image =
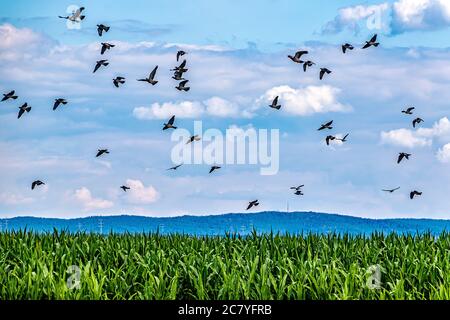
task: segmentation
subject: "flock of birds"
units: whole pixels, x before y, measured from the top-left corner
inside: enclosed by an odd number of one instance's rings
[[[186,67],[187,63],[185,58],[179,65],[172,69],[173,73],[172,79],[179,81],[175,89],[187,92],[191,88],[186,84],[190,81],[183,77],[188,70]],[[302,58],[309,53],[305,50],[301,50],[292,55],[288,55],[289,60],[297,64],[301,64],[304,72],[305,72],[317,63]],[[86,8],[82,7],[67,16],[59,16],[59,18],[66,19],[78,23],[86,17],[82,14]],[[137,79],[137,81],[145,82],[153,86],[159,82],[155,79],[158,68],[156,65],[146,78]],[[343,143],[347,141],[349,134],[346,134],[342,139],[332,135],[327,135],[324,140],[328,146],[331,141],[338,140]],[[95,74],[101,67],[106,67],[110,64],[107,59],[99,59],[95,65],[93,71]],[[362,49],[367,49],[371,47],[378,47],[377,37],[376,33],[370,40],[366,42]],[[31,111],[31,107],[26,102],[19,107],[18,118]],[[163,126],[162,130],[177,129],[175,125],[175,114]],[[4,94],[1,101],[14,100],[19,99],[14,90]],[[103,24],[98,24],[97,27],[98,36],[101,37],[110,30],[110,27]],[[102,42],[100,53],[102,55],[116,46],[112,43]],[[279,101],[279,96],[276,96],[268,107],[279,111],[282,107]],[[52,108],[55,110],[61,105],[67,105],[68,101],[64,98],[56,98]],[[320,131],[333,129],[333,119],[321,125],[317,130]],[[400,151],[397,161],[397,163],[410,159],[411,154]],[[304,195],[302,189],[305,185],[300,185],[289,188],[294,191],[294,195],[300,196]],[[113,81],[114,86],[118,88],[126,81],[125,77],[117,76]],[[332,71],[325,67],[321,67],[319,73],[319,79],[322,80],[324,76],[332,73]],[[348,43],[341,45],[343,55],[349,51],[354,50],[354,46]],[[95,157],[100,157],[109,154],[109,149],[98,149]],[[45,185],[44,181],[38,180],[34,180],[31,185],[32,190],[40,186]],[[248,202],[247,211],[260,204],[258,200],[253,200]],[[178,63],[180,59],[188,53],[180,49],[175,56]],[[410,199],[422,195],[422,192],[415,190],[410,192]],[[187,144],[192,143],[201,139],[197,134],[188,139]],[[402,111],[405,115],[412,115],[415,108],[410,107]],[[411,122],[414,128],[425,120],[417,118]],[[210,174],[222,168],[214,164],[209,171]],[[400,187],[390,189],[383,189],[384,192],[392,193],[400,189]],[[131,188],[129,186],[123,185],[119,187],[125,192]],[[183,165],[179,164],[168,169],[175,171]]]

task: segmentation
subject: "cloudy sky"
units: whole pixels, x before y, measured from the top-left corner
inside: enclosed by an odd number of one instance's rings
[[[131,214],[157,216],[196,215],[243,212],[249,200],[260,199],[258,210],[285,210],[288,201],[291,210],[335,213],[375,218],[400,217],[450,218],[450,44],[450,0],[346,1],[288,1],[280,0],[236,1],[127,1],[127,5],[109,1],[34,1],[16,0],[3,3],[0,19],[0,90],[3,94],[14,89],[20,98],[0,103],[0,217],[27,215],[51,217],[71,217],[98,214]],[[192,130],[194,121],[202,120],[203,129],[236,130],[280,129],[280,162],[278,175],[261,176],[259,165],[227,165],[210,175],[208,165],[184,165],[176,171],[166,171],[171,166],[172,132],[161,132],[162,124],[173,114],[177,115],[177,127]],[[176,65],[176,51],[187,50],[189,92],[177,92],[170,70]],[[77,29],[70,29],[58,15],[65,15],[69,5],[84,6],[86,18]],[[324,144],[325,133],[316,130],[322,123],[334,119],[334,128],[330,133],[337,135],[350,133],[347,143]],[[306,72],[286,57],[303,48],[316,64]],[[103,40],[115,44],[104,56],[111,63],[93,75],[94,62],[100,59],[100,44]],[[135,80],[144,77],[158,64],[158,85],[151,86]],[[379,35],[380,47],[363,50],[359,49],[375,32]],[[305,183],[304,197],[295,197],[288,187]],[[95,28],[98,23],[110,24],[111,30],[100,39]],[[32,111],[17,120],[18,107],[27,101]],[[281,111],[266,107],[275,95],[280,95]],[[400,164],[395,163],[399,152],[413,153],[411,159]],[[53,100],[65,97],[70,102],[52,112]],[[343,56],[339,45],[347,41],[357,47]],[[127,82],[120,88],[114,88],[111,79],[123,75]],[[29,184],[37,178],[47,184],[32,191]],[[415,114],[409,117],[400,112],[407,106],[416,106]],[[424,196],[411,201],[409,197],[410,190],[421,190]],[[333,72],[319,81],[319,67],[326,67]],[[108,148],[111,154],[95,159],[98,148]],[[426,121],[414,129],[411,123],[418,116]],[[381,188],[400,188],[395,194],[384,194]],[[118,188],[125,184],[132,188],[127,194]]]

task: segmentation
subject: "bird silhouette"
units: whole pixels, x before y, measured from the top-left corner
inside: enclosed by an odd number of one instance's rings
[[[115,86],[115,87],[119,88],[120,83],[121,84],[124,84],[125,82],[125,78],[120,76],[116,77],[114,80],[113,78],[113,83]]]
[[[83,10],[85,10],[85,7],[81,7],[76,10],[72,12],[72,15],[64,16],[57,16],[60,18],[69,20],[73,22],[79,22],[85,18],[85,15],[82,15]]]
[[[177,66],[173,69],[170,70],[173,71],[177,71],[183,73],[188,71],[187,67],[186,69],[185,67],[187,62],[185,61],[187,60],[183,60],[181,64],[178,66]]]
[[[188,53],[184,52],[186,51],[180,50],[177,52],[176,58],[178,62],[179,60],[179,58],[184,55]]]
[[[103,32],[108,32],[110,28],[111,27],[102,24],[98,24],[97,27],[98,35],[101,36],[103,35]]]
[[[31,107],[30,105],[29,107],[27,103],[25,103],[20,107],[19,108],[18,119],[20,119],[22,115],[26,112],[27,112],[27,113],[31,111]]]
[[[415,196],[421,196],[422,194],[423,193],[415,190],[411,192],[410,193],[410,199],[414,199]]]
[[[342,142],[347,142],[347,138],[349,135],[350,134],[346,134],[343,138],[336,138],[336,140],[340,140]]]
[[[330,143],[330,141],[332,141],[336,139],[337,138],[331,135],[328,135],[325,140],[326,140],[326,144],[329,145]]]
[[[102,66],[108,66],[109,64],[108,60],[100,60],[98,61],[97,61],[94,69],[93,72],[94,73]]]
[[[412,155],[407,153],[402,152],[400,153],[399,154],[397,162],[399,164],[405,157],[408,161],[410,159],[408,158]]]
[[[297,51],[294,56],[290,55],[288,55],[288,58],[292,60],[293,62],[298,63],[302,63],[305,62],[300,59],[302,55],[307,54],[308,54],[308,51]]]
[[[172,170],[176,171],[177,169],[183,165],[184,164],[181,164],[177,165],[173,167],[166,169],[168,170]]]
[[[37,181],[33,181],[31,187],[32,190],[34,190],[36,186],[46,185],[45,184],[45,183],[39,180],[35,180]]]
[[[304,185],[298,185],[300,186],[294,186],[289,188],[292,190],[296,190],[297,191],[302,190],[300,189],[304,187]]]
[[[211,167],[209,173],[213,173],[212,172],[221,168],[220,166],[215,166],[215,165]]]
[[[383,189],[382,191],[390,193],[392,193],[400,189],[400,187],[396,187],[398,188],[390,189]]]
[[[353,50],[354,48],[351,44],[347,43],[346,43],[340,48],[342,48],[342,52],[345,54],[347,50]]]
[[[278,105],[278,102],[279,96],[276,96],[272,102],[269,106],[270,107],[274,109],[275,109],[279,110],[281,107],[281,105]]]
[[[177,128],[176,126],[173,126],[175,119],[175,115],[171,117],[167,123],[164,123],[164,126],[162,130],[166,130],[170,128],[174,129],[178,129]]]
[[[103,55],[104,54],[106,50],[110,50],[113,46],[114,47],[116,46],[113,44],[108,43],[104,42],[106,43],[101,43],[102,46],[101,51],[101,55]]]
[[[414,128],[416,127],[416,124],[420,124],[420,123],[424,122],[424,120],[420,118],[415,118],[417,119],[414,119],[412,123]]]
[[[186,92],[190,90],[190,87],[186,87],[186,85],[189,80],[184,80],[180,82],[175,88],[180,91],[186,91]]]
[[[99,157],[104,154],[109,154],[109,153],[108,149],[98,149],[98,151],[96,155],[96,157]]]
[[[303,64],[303,71],[306,72],[307,68],[312,66],[316,64],[315,63],[309,60],[307,62],[306,60]]]
[[[378,47],[379,43],[375,41],[377,41],[377,34],[376,34],[368,41],[366,41],[366,43],[362,48],[362,49],[366,49],[372,46]]]
[[[326,68],[320,68],[320,77],[319,75],[320,80],[322,80],[324,75],[327,74],[333,73],[332,72],[332,71]]]
[[[56,98],[53,106],[53,110],[56,110],[62,103],[62,105],[66,105],[68,103],[66,99],[62,98],[57,98],[57,100]]]
[[[5,101],[9,99],[13,99],[14,100],[18,98],[17,94],[16,96],[15,94],[15,90],[13,90],[5,94],[3,94],[3,97],[1,101]]]
[[[319,129],[316,130],[320,131],[326,129],[332,129],[333,127],[331,126],[333,122],[333,120],[330,121],[324,124],[323,123]]]
[[[293,193],[296,195],[304,195],[304,193],[300,190],[298,190]]]
[[[152,85],[154,85],[159,82],[153,78],[155,77],[158,67],[157,65],[151,72],[148,77],[148,78],[139,79],[136,81],[142,81],[150,83]]]
[[[183,75],[183,72],[175,71],[173,77],[172,75],[172,79],[179,81],[186,80],[182,75]]]
[[[195,136],[191,136],[190,139],[185,143],[187,144],[191,143],[195,141],[200,141],[201,139],[199,135],[193,135]]]
[[[125,193],[127,190],[130,190],[130,187],[124,185],[120,187]]]
[[[246,210],[248,210],[255,206],[258,206],[259,204],[258,200],[253,200],[255,201],[250,201]]]
[[[404,113],[408,115],[412,115],[414,113],[411,111],[415,110],[415,107],[411,107],[407,108],[408,109],[402,111],[402,113]]]

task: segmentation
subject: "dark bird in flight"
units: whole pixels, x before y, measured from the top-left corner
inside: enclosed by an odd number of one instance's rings
[[[379,43],[375,41],[377,41],[377,34],[376,34],[368,41],[366,41],[366,43],[362,48],[362,49],[366,49],[372,46],[378,47]]]
[[[27,105],[29,104],[25,103],[20,107],[19,108],[18,119],[20,119],[22,115],[26,112],[30,112],[32,107]]]
[[[349,135],[350,134],[346,134],[342,139],[340,138],[336,138],[336,140],[340,140],[342,142],[347,142],[347,138]]]
[[[420,124],[420,123],[424,122],[424,120],[420,118],[416,118],[412,123],[414,128],[416,127],[416,124]]]
[[[297,51],[294,56],[290,55],[288,55],[288,58],[292,60],[293,62],[298,63],[302,63],[305,62],[300,59],[302,55],[307,54],[308,54],[308,51]]]
[[[305,73],[307,69],[307,67],[311,67],[311,66],[315,65],[315,63],[309,60],[307,62],[306,60],[303,64],[303,69]]]
[[[392,193],[400,189],[400,187],[398,187],[394,189],[383,189],[382,191],[390,193]]]
[[[186,85],[189,80],[184,80],[180,82],[175,88],[180,91],[186,91],[186,92],[190,90],[190,87],[186,87]]]
[[[99,157],[104,154],[109,154],[109,153],[108,149],[98,149],[98,151],[96,155],[96,157]]]
[[[327,74],[333,73],[332,72],[332,71],[326,68],[321,68],[320,71],[320,80],[322,80],[324,75]]]
[[[130,187],[124,185],[120,187],[125,193],[127,190],[130,190]]]
[[[107,66],[109,65],[108,60],[101,60],[97,61],[94,69],[93,72],[94,74],[103,64],[103,66]]]
[[[188,71],[187,67],[186,69],[185,67],[187,62],[185,61],[187,60],[183,60],[183,62],[178,66],[173,69],[170,70],[173,71],[177,71],[183,73]]]
[[[167,123],[164,123],[164,126],[162,130],[165,130],[170,128],[174,129],[178,129],[177,128],[176,126],[173,126],[175,119],[175,115],[171,117]]]
[[[173,77],[172,75],[172,79],[179,81],[186,80],[186,79],[182,77],[183,73],[184,72],[175,71]]]
[[[281,105],[278,105],[278,102],[279,96],[276,96],[272,102],[269,106],[270,107],[274,109],[275,109],[279,110],[281,107]]]
[[[326,140],[326,144],[329,145],[330,143],[330,141],[332,141],[336,139],[337,138],[331,135],[328,135],[325,140]]]
[[[178,168],[182,166],[182,164],[178,164],[180,165],[177,165],[173,167],[166,169],[169,170],[174,170],[174,171],[178,169]]]
[[[110,50],[113,46],[114,47],[116,46],[113,44],[108,43],[104,42],[106,43],[101,43],[102,46],[101,51],[101,55],[103,55],[104,54],[106,50]]]
[[[118,78],[117,76],[114,80],[113,78],[113,82],[115,86],[115,87],[119,88],[120,83],[121,84],[124,84],[125,82],[125,78],[123,77],[118,76]]]
[[[246,210],[248,210],[252,208],[254,206],[258,206],[259,204],[258,200],[253,200],[255,201],[250,201],[248,206]]]
[[[411,154],[405,153],[401,152],[403,153],[399,153],[398,159],[397,161],[398,165],[405,157],[408,161],[410,159],[408,158],[412,155]]]
[[[138,79],[138,81],[142,81],[147,82],[152,85],[154,85],[159,82],[153,78],[155,77],[158,67],[157,65],[151,72],[148,77],[149,78]]]
[[[293,193],[296,195],[304,195],[304,193],[300,190],[298,190]]]
[[[56,110],[61,104],[66,105],[68,103],[66,99],[62,98],[57,98],[57,100],[56,98],[53,106],[53,110]]]
[[[333,122],[333,120],[330,121],[325,124],[322,124],[320,128],[317,130],[320,131],[326,129],[332,129],[333,127],[331,126]]]
[[[221,168],[220,166],[212,166],[209,172],[209,173],[213,173],[212,172]]]
[[[201,139],[199,135],[193,135],[195,136],[191,136],[190,139],[185,143],[187,144],[191,143],[195,141],[200,141]]]
[[[15,95],[15,90],[13,90],[5,94],[3,94],[3,97],[1,101],[5,101],[9,99],[14,99],[14,100],[18,98],[19,97]]]
[[[38,186],[45,185],[45,183],[39,180],[35,180],[37,181],[33,181],[31,187],[31,188],[33,191],[35,187]]]
[[[102,24],[98,24],[97,27],[98,35],[101,36],[102,36],[103,32],[108,32],[110,28],[111,27]]]
[[[347,43],[346,42],[343,46],[342,44],[342,51],[345,55],[346,51],[347,50],[353,50],[354,48],[351,44]]]
[[[86,8],[83,7],[81,7],[71,13],[73,14],[69,16],[57,16],[60,18],[69,20],[73,22],[79,22],[85,18],[85,17],[86,16],[82,15],[82,11]]]
[[[292,190],[300,191],[303,186],[304,188],[304,185],[298,185],[300,186],[296,186],[289,188]]]
[[[411,111],[415,110],[415,107],[411,107],[407,108],[408,109],[402,111],[402,113],[404,113],[408,115],[412,115],[414,113]]]
[[[421,196],[422,194],[423,193],[415,190],[411,192],[410,193],[410,199],[414,199],[415,196]]]
[[[177,52],[176,59],[177,57],[177,61],[179,61],[179,58],[184,55],[188,53],[184,52],[186,51],[180,50]]]

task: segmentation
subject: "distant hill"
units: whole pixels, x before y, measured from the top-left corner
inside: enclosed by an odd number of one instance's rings
[[[232,233],[247,234],[254,229],[259,233],[265,233],[273,231],[275,233],[332,233],[369,234],[375,231],[387,233],[420,233],[429,232],[437,234],[450,229],[450,220],[414,219],[387,219],[377,220],[330,214],[307,212],[294,212],[290,213],[274,212],[263,212],[247,214],[229,214],[209,216],[188,216],[161,218],[136,216],[99,216],[71,219],[63,219],[28,217],[19,217],[7,219],[8,230],[14,230],[25,229],[37,232],[50,232],[54,229],[75,232],[79,231],[92,232],[100,232],[100,224],[104,233],[114,232],[119,233],[129,232],[133,233],[158,231],[163,234],[174,233],[182,233],[194,235],[222,235],[228,232]],[[2,219],[2,229],[5,230],[5,219]]]

